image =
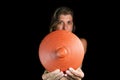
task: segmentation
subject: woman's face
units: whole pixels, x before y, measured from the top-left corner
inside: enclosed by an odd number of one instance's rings
[[[70,14],[68,15],[63,15],[63,14],[59,16],[59,20],[57,25],[56,30],[62,30],[71,31],[72,33],[73,25],[73,19],[71,15]]]

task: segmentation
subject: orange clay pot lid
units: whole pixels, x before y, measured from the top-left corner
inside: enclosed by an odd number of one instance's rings
[[[83,46],[80,40],[76,35],[71,32],[70,32],[63,30],[56,30],[58,31],[54,31],[45,36],[41,42],[39,46],[39,58],[41,63],[44,67],[46,70],[51,71],[58,69],[62,70],[60,71],[64,71],[66,70],[70,67],[74,68],[75,69],[76,69],[81,66],[84,56],[84,51]]]

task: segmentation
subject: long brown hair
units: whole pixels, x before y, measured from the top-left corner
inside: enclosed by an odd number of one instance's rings
[[[56,26],[58,23],[59,16],[62,14],[65,15],[70,14],[73,18],[73,10],[69,8],[64,6],[65,7],[60,7],[56,9],[52,17],[50,25],[50,32],[51,32],[56,30]],[[73,33],[75,30],[75,25],[73,23]],[[74,23],[74,20],[73,21]]]

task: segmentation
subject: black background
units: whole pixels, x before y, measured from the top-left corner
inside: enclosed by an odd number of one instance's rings
[[[2,19],[7,21],[4,25],[9,27],[2,27],[5,28],[6,34],[4,34],[4,38],[6,42],[6,43],[4,43],[4,47],[8,50],[4,50],[4,52],[8,53],[7,56],[5,55],[6,62],[4,62],[4,65],[6,65],[5,70],[10,77],[8,78],[17,79],[25,79],[40,80],[42,74],[43,74],[44,70],[43,66],[40,63],[38,55],[38,51],[39,45],[41,41],[49,32],[49,26],[52,14],[57,7],[63,6],[67,6],[73,9],[74,13],[75,23],[76,27],[76,31],[75,33],[78,37],[82,37],[86,38],[88,42],[88,46],[87,51],[85,55],[82,68],[86,76],[82,79],[85,80],[95,80],[107,78],[116,78],[112,75],[114,75],[115,67],[113,69],[113,65],[115,64],[114,60],[118,58],[113,58],[116,53],[116,44],[118,44],[117,39],[118,35],[116,24],[114,17],[116,17],[116,13],[115,8],[113,3],[109,1],[91,0],[54,0],[56,1],[50,0],[46,0],[42,1],[19,1],[12,3],[7,2],[8,6],[2,6],[6,9],[3,10],[3,13],[6,17]],[[6,47],[5,44],[7,45]]]

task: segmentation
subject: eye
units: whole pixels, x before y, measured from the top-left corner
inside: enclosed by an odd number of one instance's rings
[[[72,21],[68,21],[68,24],[73,24]]]
[[[62,24],[64,22],[60,21],[59,20],[58,24]]]

